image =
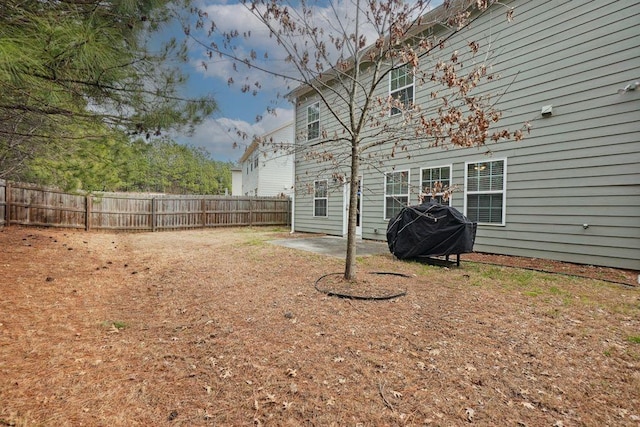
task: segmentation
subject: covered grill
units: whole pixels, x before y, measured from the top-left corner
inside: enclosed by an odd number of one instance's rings
[[[432,202],[427,202],[417,206],[411,206],[403,208],[398,215],[389,222],[387,229],[387,240],[390,252],[400,259],[411,259],[416,258],[446,256],[448,261],[449,255],[457,255],[459,260],[459,254],[472,252],[475,239],[477,224],[471,221],[455,208]]]

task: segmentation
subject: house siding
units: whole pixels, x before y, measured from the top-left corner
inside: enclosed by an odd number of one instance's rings
[[[329,179],[327,207],[327,217],[321,217],[314,216],[314,191],[312,186],[306,186],[302,188],[296,186],[295,201],[295,221],[300,221],[302,224],[295,224],[296,231],[301,231],[315,233],[324,233],[332,235],[342,235],[344,203],[343,194],[343,187],[336,185]]]
[[[248,196],[269,197],[285,195],[291,195],[293,184],[294,160],[293,155],[286,146],[294,142],[294,126],[292,122],[261,136],[266,143],[254,142],[247,150],[241,160],[243,194]],[[278,144],[284,144],[285,148],[280,149]],[[259,165],[255,167],[256,157]]]
[[[255,156],[260,154],[257,151],[257,144],[249,147],[251,151],[241,163],[242,173],[242,195],[247,196],[257,196],[259,173],[259,171],[253,167]]]
[[[239,196],[243,195],[242,188],[242,181],[243,173],[242,168],[238,167],[231,168],[232,176],[232,187],[231,196]]]
[[[532,121],[532,131],[523,141],[488,144],[491,155],[480,149],[424,149],[411,152],[411,159],[389,159],[378,169],[363,170],[365,186],[363,197],[363,238],[385,240],[387,223],[384,219],[384,171],[410,169],[412,191],[410,203],[418,204],[421,168],[452,164],[452,182],[461,190],[453,194],[452,206],[464,212],[464,163],[507,159],[506,225],[478,225],[475,251],[551,259],[640,270],[640,100],[640,89],[620,94],[617,90],[640,78],[640,50],[636,47],[640,34],[640,11],[635,0],[584,2],[554,0],[550,1],[512,1],[505,4],[515,8],[514,22],[505,23],[505,7],[498,6],[475,22],[466,40],[480,40],[495,53],[492,70],[502,78],[482,88],[488,92],[507,90],[497,103],[504,115],[498,126],[516,128],[525,121]],[[331,210],[327,224],[310,223],[303,199],[296,201],[296,230],[342,234],[342,213]],[[299,159],[297,174],[321,173],[318,166]],[[416,102],[428,107],[430,88],[416,86]],[[330,206],[343,206],[340,189],[330,201]],[[553,115],[541,117],[541,107],[553,105]],[[321,128],[334,129],[325,115],[321,113]],[[307,125],[299,108],[296,126]]]
[[[260,149],[258,172],[259,172],[259,195],[264,196],[290,195],[293,184],[293,156],[289,150],[283,149],[277,149],[271,144],[292,144],[294,140],[294,129],[293,122],[264,136],[266,141],[272,140],[272,143],[267,142],[265,146]]]

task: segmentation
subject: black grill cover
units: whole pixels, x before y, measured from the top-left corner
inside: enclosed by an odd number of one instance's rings
[[[471,221],[460,212],[454,208],[433,202],[427,202],[417,206],[404,207],[401,212],[389,222],[387,229],[387,240],[390,252],[400,259],[408,259],[420,257],[442,256],[472,252],[475,239],[477,224]]]

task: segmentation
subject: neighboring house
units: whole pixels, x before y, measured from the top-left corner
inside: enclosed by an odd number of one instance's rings
[[[505,113],[497,127],[514,127],[531,120],[532,131],[524,140],[490,143],[491,156],[476,148],[445,150],[430,148],[412,152],[410,160],[387,159],[378,169],[371,168],[362,170],[358,234],[361,238],[385,240],[388,221],[406,204],[418,204],[419,189],[438,180],[460,187],[449,203],[478,224],[475,251],[540,258],[640,270],[640,89],[636,83],[640,78],[640,10],[636,1],[502,1],[515,10],[513,23],[503,22],[504,8],[486,14],[473,24],[475,35],[492,35],[491,47],[495,54],[492,71],[501,75],[508,92],[499,99],[498,107]],[[296,189],[294,213],[295,231],[346,235],[347,185],[341,185],[330,172],[322,172],[316,161],[299,156],[296,160],[296,178],[301,182],[307,179],[307,188]],[[306,138],[298,144],[308,144],[324,130],[333,128],[333,119],[316,96],[301,87],[296,92],[296,130]],[[428,104],[430,87],[410,83],[410,93],[417,103]],[[468,40],[459,40],[460,46],[465,46]]]
[[[242,181],[243,172],[241,167],[231,167],[232,179],[232,187],[231,196],[240,196],[244,195],[242,185],[243,179]]]
[[[293,155],[291,149],[294,139],[294,126],[292,121],[258,138],[251,143],[238,162],[242,171],[242,195],[249,196],[271,197],[284,195],[291,196],[293,184]]]

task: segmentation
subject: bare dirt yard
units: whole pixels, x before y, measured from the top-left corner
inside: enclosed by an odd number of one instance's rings
[[[378,301],[339,298],[317,291],[315,283],[324,274],[343,271],[342,259],[276,246],[267,241],[288,236],[283,230],[253,228],[129,234],[12,227],[0,229],[0,426],[262,426],[397,426],[640,426],[640,292],[632,272],[599,271],[616,282],[630,279],[630,286],[570,275],[585,266],[564,266],[561,275],[464,260],[460,268],[444,268],[394,260],[391,255],[361,257],[358,264],[365,292],[404,291],[404,296]],[[334,279],[321,286],[345,286]],[[407,276],[365,274],[383,271]]]

